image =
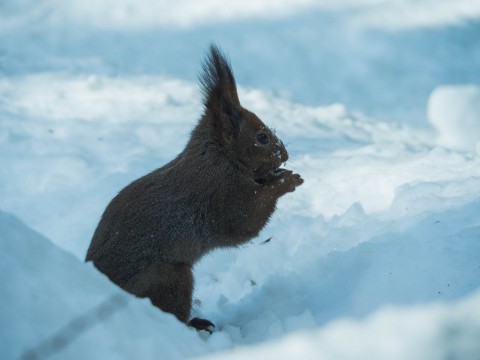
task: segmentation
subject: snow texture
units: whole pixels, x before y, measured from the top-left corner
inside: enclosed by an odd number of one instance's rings
[[[199,3],[192,1],[100,1],[88,5],[80,0],[4,1],[0,4],[0,275],[3,288],[0,299],[0,358],[5,359],[178,359],[182,358],[227,359],[480,359],[480,71],[480,7],[478,1],[284,1],[252,1],[226,6],[215,0]],[[213,39],[230,54],[242,104],[275,129],[291,154],[286,166],[302,175],[306,183],[280,200],[277,212],[259,237],[241,248],[215,251],[195,266],[194,316],[206,317],[217,325],[214,334],[198,333],[140,299],[123,292],[83,259],[100,215],[112,197],[129,182],[166,163],[181,151],[202,110],[199,90],[194,81],[204,50]]]

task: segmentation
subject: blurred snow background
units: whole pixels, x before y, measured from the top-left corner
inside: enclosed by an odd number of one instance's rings
[[[246,1],[227,5],[220,1],[115,1],[3,0],[0,6],[0,278],[4,287],[0,302],[0,354],[2,358],[189,358],[197,356],[229,358],[399,359],[480,359],[480,58],[480,1],[387,0],[337,1]],[[207,256],[196,268],[195,314],[208,318],[218,325],[211,337],[192,331],[147,303],[125,294],[89,265],[82,262],[92,234],[105,205],[124,185],[163,164],[180,152],[201,112],[200,96],[195,81],[205,49],[213,40],[229,53],[240,89],[241,102],[276,130],[290,151],[289,167],[301,173],[306,182],[300,189],[282,199],[273,220],[257,239],[241,249],[218,251]]]

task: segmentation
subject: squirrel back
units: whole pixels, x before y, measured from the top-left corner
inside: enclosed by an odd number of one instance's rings
[[[155,305],[166,311],[174,313],[181,321],[187,322],[189,317],[193,287],[192,265],[204,255],[215,248],[238,246],[257,236],[274,212],[278,198],[303,183],[299,175],[280,167],[289,157],[283,144],[257,116],[240,105],[235,80],[230,66],[224,55],[212,44],[208,56],[203,64],[203,73],[199,78],[204,98],[204,113],[194,129],[184,150],[171,162],[133,182],[123,189],[108,205],[93,236],[86,258],[118,285],[140,297],[149,297]]]

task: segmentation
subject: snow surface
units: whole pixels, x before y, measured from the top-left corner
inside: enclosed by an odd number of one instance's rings
[[[479,1],[312,1],[292,2],[250,1],[241,9],[233,5],[217,13],[218,1],[164,3],[149,0],[87,3],[75,1],[3,1],[0,8],[0,280],[4,286],[0,300],[0,358],[121,359],[140,358],[307,358],[324,359],[480,359],[480,80]],[[241,248],[209,253],[195,268],[196,284],[194,315],[206,317],[218,325],[212,335],[194,332],[166,314],[118,289],[83,259],[96,223],[107,203],[126,184],[172,159],[183,147],[201,111],[200,95],[194,80],[204,48],[214,39],[230,53],[243,105],[258,114],[286,143],[291,156],[287,166],[301,174],[306,183],[280,200],[276,215],[258,238]]]

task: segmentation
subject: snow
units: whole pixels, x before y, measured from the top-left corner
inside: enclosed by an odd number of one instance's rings
[[[22,26],[33,20],[40,18],[54,26],[69,24],[89,26],[103,30],[108,29],[119,31],[126,29],[137,31],[158,27],[193,28],[210,23],[221,23],[249,19],[283,18],[299,13],[318,10],[329,11],[348,11],[342,14],[362,26],[366,25],[392,29],[449,24],[468,19],[476,19],[480,14],[480,3],[469,0],[456,0],[454,6],[447,0],[321,0],[285,0],[281,2],[270,0],[245,0],[240,3],[232,3],[227,6],[220,0],[205,0],[200,4],[190,0],[179,0],[172,2],[165,0],[102,0],[89,5],[80,0],[71,0],[67,3],[60,0],[43,0],[32,10],[32,0],[3,0],[2,7],[6,12],[0,17],[3,21],[0,30]],[[431,14],[431,7],[435,7],[435,16]]]
[[[32,230],[12,215],[0,211],[0,251],[2,255],[0,279],[5,286],[2,292],[1,333],[1,353],[3,359],[32,358],[48,358],[52,355],[58,359],[97,359],[114,358],[120,356],[126,359],[136,356],[140,358],[152,358],[160,351],[167,358],[180,358],[204,353],[208,346],[190,329],[181,324],[171,315],[156,311],[146,300],[139,300],[117,288],[104,276],[99,274],[90,263],[85,265],[71,254],[60,249],[43,236]],[[52,343],[51,339],[60,329],[67,340],[71,335],[77,339],[58,353],[54,351],[58,344]],[[177,346],[177,337],[182,337],[189,345],[188,349]],[[150,336],[153,334],[164,334],[161,336]],[[85,327],[88,331],[82,332]]]
[[[35,7],[28,1],[2,1],[0,18],[0,281],[4,285],[0,300],[0,354],[2,358],[145,359],[158,358],[205,358],[426,359],[447,358],[478,359],[480,355],[480,151],[479,4],[475,1],[315,1],[289,2],[253,1],[218,9],[218,1],[169,3],[151,0],[85,3],[43,0]],[[229,52],[237,78],[241,102],[266,122],[286,144],[291,157],[286,166],[302,175],[306,182],[293,193],[282,198],[274,217],[258,238],[241,248],[212,252],[195,267],[196,288],[193,314],[214,321],[217,330],[211,335],[186,328],[173,317],[120,290],[83,259],[99,217],[110,199],[129,182],[168,162],[183,148],[202,108],[195,76],[204,50],[212,39]]]
[[[437,87],[431,94],[428,105],[428,116],[431,123],[437,130],[439,134],[438,144],[458,150],[474,151],[480,151],[480,87],[475,85],[455,85]]]
[[[294,358],[305,359],[398,359],[438,359],[445,358],[474,360],[478,358],[480,347],[478,340],[480,329],[478,322],[480,293],[473,296],[454,306],[436,305],[414,307],[404,310],[392,307],[384,308],[362,322],[350,320],[340,320],[321,329],[308,332],[302,332],[286,337],[280,342],[271,342],[248,348],[240,348],[228,353],[222,353],[200,359],[290,359]]]

